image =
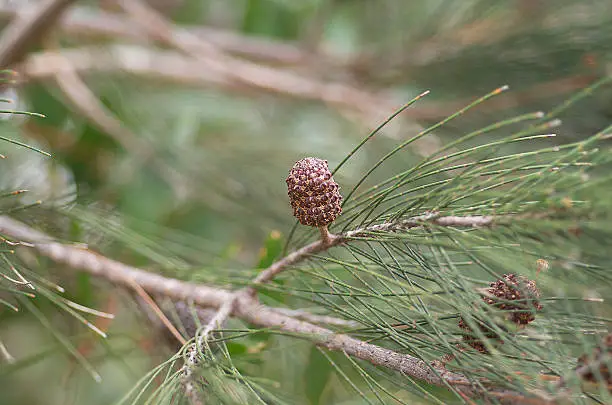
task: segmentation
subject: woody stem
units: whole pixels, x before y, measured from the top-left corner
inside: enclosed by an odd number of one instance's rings
[[[331,235],[326,224],[325,226],[320,226],[319,229],[321,235],[321,239],[324,245],[326,246],[331,244]]]

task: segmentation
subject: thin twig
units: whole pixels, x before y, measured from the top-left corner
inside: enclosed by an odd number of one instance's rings
[[[141,286],[134,282],[132,282],[132,288],[144,302],[153,312],[162,323],[179,342],[183,345],[187,342],[186,341],[176,328],[170,321],[164,313],[155,302],[147,293]]]
[[[295,319],[302,320],[315,324],[324,324],[332,326],[346,327],[351,328],[356,328],[360,326],[359,322],[347,320],[325,315],[317,315],[301,309],[295,310],[297,309],[275,308],[275,311],[279,313]]]
[[[473,386],[465,376],[444,369],[407,354],[398,353],[304,321],[293,318],[261,304],[249,294],[238,294],[222,289],[178,280],[145,271],[107,258],[89,250],[78,247],[55,242],[48,236],[6,216],[0,216],[0,233],[15,239],[30,242],[39,253],[73,269],[85,270],[91,274],[129,288],[132,282],[136,282],[151,294],[165,296],[176,300],[191,301],[198,305],[216,308],[220,308],[232,301],[233,311],[228,307],[217,313],[212,329],[228,311],[234,316],[255,325],[272,328],[300,335],[329,350],[342,351],[356,358],[370,362],[375,365],[398,371],[409,376],[432,384],[444,386],[450,385],[468,395],[486,394],[505,399],[520,400],[524,403],[543,404],[551,403],[548,399],[535,397],[486,385],[484,389],[479,386]],[[283,269],[304,259],[317,248],[311,246],[294,253],[291,260],[281,260]],[[197,356],[197,352],[190,350],[187,356]],[[337,241],[345,238],[339,237],[333,241]]]
[[[327,225],[323,226],[318,228],[320,232],[321,238],[321,242],[322,240],[323,244],[330,244],[332,239],[332,235],[330,233]]]
[[[197,382],[195,381],[194,374],[197,366],[199,362],[197,348],[195,344],[193,344],[188,348],[185,365],[184,364],[182,371],[182,381],[184,388],[185,396],[188,398],[192,405],[203,405],[204,403],[196,387]]]
[[[378,63],[364,62],[363,57],[358,55],[352,58],[348,58],[319,50],[314,54],[298,47],[296,43],[241,35],[233,31],[207,27],[175,27],[174,31],[182,42],[183,36],[194,37],[207,42],[221,51],[267,64],[298,67],[305,83],[324,83],[325,88],[352,88],[348,83],[318,80],[314,78],[328,72],[333,68],[345,73],[354,71],[358,69],[370,77],[376,76],[376,69],[380,70]],[[93,37],[113,38],[121,40],[146,42],[150,37],[135,25],[133,20],[117,14],[75,6],[67,12],[57,24],[59,29],[66,34],[76,38]],[[572,75],[559,79],[553,80],[517,93],[512,97],[491,100],[487,105],[488,110],[507,110],[524,104],[525,99],[532,100],[539,99],[543,95],[565,94],[585,87],[595,79],[590,75]],[[393,108],[393,101],[389,91],[377,94],[353,88],[351,94],[361,96],[357,98],[349,98],[343,103],[338,100],[333,104],[342,108],[354,108],[359,101],[360,106],[355,116],[369,125],[379,112],[386,116]],[[425,103],[406,112],[406,116],[421,120],[437,120],[447,116],[466,104],[467,100],[456,100],[451,103]],[[426,66],[432,57],[438,57],[446,48],[437,43],[440,38],[434,38],[411,51],[405,68]],[[0,20],[9,20],[27,11],[27,7],[0,3]],[[199,78],[192,78],[198,83],[206,80],[206,74]],[[361,105],[360,101],[367,102],[368,98],[373,102],[367,110],[367,104]],[[245,86],[235,83],[227,86],[234,89]],[[452,47],[452,54],[456,53],[456,47]],[[277,92],[283,93],[283,88],[278,88]],[[172,76],[162,76],[166,79],[172,79]],[[419,54],[428,55],[424,58],[417,55]],[[289,96],[297,95],[290,91]],[[439,49],[432,53],[432,48]],[[326,103],[326,99],[318,98]]]
[[[2,341],[0,341],[0,354],[8,364],[14,364],[16,360],[15,359],[8,351]]]
[[[383,115],[387,116],[397,105],[392,98],[383,94],[369,93],[342,83],[325,81],[295,74],[289,71],[278,72],[274,69],[263,66],[252,64],[243,69],[244,65],[225,64],[213,59],[196,59],[175,51],[162,51],[136,45],[116,45],[84,47],[61,50],[61,60],[56,52],[40,52],[30,55],[21,67],[20,72],[27,78],[43,79],[55,77],[57,71],[68,68],[63,60],[69,60],[72,67],[81,73],[127,73],[152,79],[204,88],[216,87],[228,91],[236,91],[243,92],[255,90],[291,97],[296,99],[320,101],[341,109],[347,109],[365,115],[365,119],[372,120]],[[241,79],[237,80],[238,74]]]
[[[44,36],[45,33],[52,28],[66,8],[77,0],[46,0],[29,7],[24,8],[22,13],[17,14],[9,26],[3,30],[0,40],[0,69],[6,68],[22,60],[28,51],[30,46]]]
[[[335,333],[329,329],[282,314],[261,305],[251,297],[243,296],[237,303],[234,313],[237,317],[254,324],[267,327],[274,328],[304,336],[318,345],[334,351],[343,351],[350,355],[367,361],[373,364],[390,368],[435,385],[442,385],[444,379],[451,384],[470,386],[469,382],[464,376],[444,370],[436,370],[424,361],[412,356],[398,353],[391,350],[367,343],[343,334]]]
[[[499,220],[502,216],[441,216],[437,213],[431,213],[402,220],[383,223],[352,231],[346,233],[346,237],[350,238],[363,236],[369,233],[382,232],[392,232],[405,231],[410,229],[428,224],[446,227],[481,227],[490,226],[494,220]]]
[[[186,359],[182,369],[182,379],[186,397],[189,398],[193,405],[199,405],[202,401],[195,387],[197,383],[194,379],[195,372],[200,362],[198,354],[203,350],[206,350],[208,339],[214,330],[220,328],[231,315],[240,292],[231,295],[226,302],[220,305],[215,315],[210,320],[194,343],[190,345]]]
[[[329,249],[345,241],[345,238],[341,236],[331,234],[329,242],[326,242],[320,239],[289,254],[280,260],[275,262],[270,266],[261,272],[252,282],[253,287],[264,284],[270,281],[283,271],[289,268],[293,265],[303,261],[312,255]]]
[[[132,282],[136,283],[152,295],[166,296],[177,301],[193,302],[204,307],[217,307],[231,296],[231,292],[200,284],[196,284],[166,277],[130,266],[103,256],[79,245],[67,245],[55,242],[50,236],[44,234],[6,216],[0,216],[0,234],[19,240],[33,243],[36,250],[41,254],[59,263],[63,263],[71,268],[84,270],[93,275],[107,280],[123,287],[131,288]]]
[[[346,106],[348,97],[352,96],[352,107],[366,115],[368,120],[378,117],[393,109],[391,99],[388,95],[383,97],[365,92],[340,82],[329,83],[299,74],[287,69],[264,65],[234,57],[210,42],[187,31],[180,29],[146,3],[140,0],[116,0],[123,9],[146,32],[152,37],[194,58],[203,64],[214,73],[233,83],[238,83],[256,89],[276,92],[302,98],[307,94],[316,93],[316,99],[337,106]]]
[[[74,109],[125,149],[136,160],[131,164],[135,166],[142,162],[146,164],[150,164],[173,189],[175,196],[180,200],[185,198],[188,188],[182,176],[172,167],[158,158],[154,147],[131,131],[105,107],[72,67],[69,60],[64,59],[64,69],[57,71],[54,78],[60,90]],[[127,173],[123,176],[124,181],[128,181],[130,177]],[[55,45],[53,51],[59,52]],[[56,54],[61,58],[61,53]]]
[[[204,328],[202,332],[198,337],[197,341],[199,348],[203,348],[210,335],[214,330],[222,326],[232,313],[239,294],[234,294],[220,306],[217,312]]]
[[[317,54],[301,49],[296,42],[244,35],[232,30],[201,26],[187,26],[181,25],[180,30],[203,39],[226,52],[250,59],[275,65],[293,66],[302,68],[306,65],[325,71],[321,68],[333,66],[343,69],[347,69],[347,58],[338,56],[324,50],[317,50]],[[67,11],[57,26],[61,33],[74,38],[101,39],[114,39],[126,42],[147,42],[149,38],[138,26],[134,24],[132,19],[116,13],[112,13],[99,9],[94,11],[90,8],[76,6]],[[0,5],[0,20],[4,22],[12,19],[25,10],[25,6],[12,6],[3,1]]]
[[[356,116],[359,122],[368,126],[387,117],[391,111],[396,110],[399,103],[395,103],[395,98],[386,90],[365,91],[345,83],[292,74],[294,81],[267,81],[265,87],[256,83],[233,80],[222,71],[216,70],[198,60],[175,51],[162,51],[139,45],[111,44],[111,45],[91,47],[85,46],[61,50],[61,54],[81,73],[129,74],[147,79],[202,88],[215,87],[227,92],[247,93],[253,89],[295,99],[323,102],[351,116],[354,121]],[[541,84],[527,90],[515,92],[513,96],[490,100],[485,108],[487,112],[512,109],[521,106],[521,100],[536,100],[543,94],[555,95],[564,94],[583,88],[594,82],[593,76],[571,76]],[[58,60],[56,52],[38,52],[30,54],[19,70],[27,79],[44,80],[54,76],[57,71],[64,68]],[[435,121],[454,113],[470,100],[456,100],[452,102],[426,102],[403,112],[404,116],[420,122]],[[413,121],[404,121],[401,126],[392,129],[388,135],[396,136],[401,127],[401,134],[415,132],[405,127]]]
[[[181,29],[207,41],[226,52],[269,63],[303,67],[310,64],[309,69],[336,67],[345,72],[360,71],[360,77],[376,78],[380,70],[379,53],[365,53],[351,57],[336,54],[320,49],[314,54],[293,41],[282,40],[244,35],[232,30],[198,26],[181,26]],[[125,41],[143,41],[147,39],[142,30],[133,24],[133,20],[124,16],[98,9],[76,6],[66,12],[62,19],[58,22],[58,29],[70,36],[78,38],[88,38],[119,39]],[[442,36],[438,35],[424,40],[413,49],[406,49],[405,56],[398,60],[399,64],[392,67],[394,71],[405,71],[410,68],[427,66],[434,59],[447,58],[446,54],[456,55],[458,50],[474,43],[473,41],[453,41],[458,34],[453,32]],[[0,20],[10,20],[28,7],[4,1],[0,3]],[[460,30],[470,30],[472,25],[458,27]],[[486,36],[487,41],[492,39],[490,28]],[[495,36],[502,32],[506,35],[512,33],[495,30]],[[534,91],[533,94],[549,94]],[[568,25],[577,22],[568,20]],[[488,21],[496,25],[499,21]],[[571,41],[578,39],[566,38]]]
[[[54,78],[60,90],[67,100],[69,105],[76,109],[78,113],[86,118],[97,128],[107,134],[127,151],[139,159],[147,159],[151,157],[152,151],[138,140],[137,136],[127,129],[119,120],[115,118],[81,79],[74,69],[70,69],[70,61],[65,59],[65,68],[57,72]],[[58,48],[52,51],[58,52]],[[62,55],[57,53],[58,57]]]
[[[414,378],[434,385],[445,386],[449,385],[468,395],[480,395],[485,394],[509,400],[519,400],[521,404],[536,404],[540,405],[552,403],[549,399],[529,396],[508,390],[495,388],[483,382],[486,387],[484,391],[479,386],[473,386],[469,379],[461,374],[452,372],[443,367],[438,367],[436,362],[428,363],[415,357],[361,341],[344,334],[336,333],[331,330],[282,314],[275,310],[261,305],[254,299],[247,295],[242,295],[236,303],[234,316],[256,325],[273,328],[303,336],[317,345],[333,351],[341,351],[356,358],[367,361],[374,365],[392,369]]]
[[[403,231],[428,224],[450,227],[481,227],[491,225],[498,217],[488,216],[468,216],[464,217],[454,216],[446,216],[440,217],[435,213],[431,213],[420,216],[398,221],[379,224],[338,235],[332,234],[328,235],[329,240],[321,239],[291,253],[262,271],[251,283],[255,286],[267,283],[283,271],[315,254],[319,253],[341,244],[353,238],[359,238],[375,232],[392,232]]]

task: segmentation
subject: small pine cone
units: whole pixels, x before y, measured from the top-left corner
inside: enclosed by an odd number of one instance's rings
[[[307,157],[295,163],[286,180],[288,188],[288,193],[293,211],[293,215],[304,225],[316,227],[325,226],[334,221],[342,212],[341,205],[342,197],[339,192],[339,187],[332,177],[327,161],[311,157]]]
[[[493,282],[487,290],[488,295],[482,298],[488,304],[505,311],[512,311],[509,316],[510,321],[519,325],[527,325],[535,319],[535,312],[541,310],[543,306],[539,302],[540,292],[534,281],[522,276],[518,276],[512,273],[503,275],[503,279]]]
[[[604,361],[604,355],[607,354],[609,359],[612,354],[612,332],[603,338],[599,346],[595,347],[591,356],[584,354],[578,358],[576,370],[586,366],[591,365],[587,372],[580,374],[583,380],[596,383],[600,382],[599,377],[610,387],[612,387],[612,373],[608,366],[611,361]],[[599,376],[593,372],[593,369],[598,369],[599,373]]]
[[[484,343],[480,340],[479,335],[474,332],[473,330],[463,318],[459,318],[458,326],[466,332],[462,334],[462,338],[465,343],[473,348],[483,354],[488,354],[489,352],[487,348]],[[490,343],[500,345],[504,343],[503,342],[498,334],[491,328],[482,323],[479,322],[479,328],[486,338],[487,338],[492,342]]]
[[[543,306],[539,302],[540,292],[536,285],[535,281],[530,280],[525,277],[514,274],[504,274],[503,278],[491,283],[489,287],[485,290],[486,294],[482,298],[486,304],[503,311],[508,311],[507,319],[521,327],[535,320],[535,312],[541,310]],[[477,336],[464,319],[460,318],[458,326],[466,332],[462,334],[464,342],[484,354],[489,353],[484,344]],[[489,339],[499,344],[503,344],[503,342],[495,331],[484,323],[479,323],[479,330]],[[503,330],[507,330],[504,325],[498,324],[497,326]]]

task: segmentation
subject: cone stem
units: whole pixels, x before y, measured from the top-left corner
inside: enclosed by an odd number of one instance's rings
[[[321,236],[321,239],[324,245],[328,245],[331,244],[331,235],[328,229],[327,225],[319,227],[319,228]]]

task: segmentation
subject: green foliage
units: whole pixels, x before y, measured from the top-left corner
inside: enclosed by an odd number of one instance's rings
[[[333,370],[330,363],[317,347],[313,346],[310,350],[307,367],[304,371],[304,380],[306,384],[306,398],[308,399],[309,403],[313,405],[321,403],[325,388],[329,382],[330,376]]]
[[[611,281],[606,269],[608,257],[593,240],[601,235],[602,221],[608,220],[608,205],[600,205],[594,197],[610,187],[610,175],[593,170],[594,164],[604,167],[610,163],[608,149],[600,148],[602,139],[611,133],[612,126],[582,141],[530,150],[514,145],[550,138],[539,134],[553,125],[556,111],[548,114],[531,114],[498,122],[459,138],[403,172],[368,186],[368,177],[412,142],[431,131],[427,129],[382,156],[346,196],[345,212],[332,229],[348,231],[370,227],[370,231],[341,246],[293,268],[280,282],[263,287],[263,295],[292,307],[311,306],[362,325],[351,332],[360,338],[430,361],[453,355],[449,368],[469,375],[483,377],[499,386],[522,392],[549,390],[555,395],[554,386],[541,383],[540,374],[572,375],[568,364],[593,343],[590,334],[608,326],[611,320],[603,316]],[[366,403],[404,401],[397,396],[402,389],[424,399],[443,398],[446,404],[460,399],[425,386],[405,382],[405,376],[385,373],[384,379],[377,378],[381,371],[352,360],[311,349],[307,357],[291,350],[286,337],[276,341],[267,338],[261,342],[280,354],[294,353],[280,369],[303,367],[305,399],[318,404],[333,375],[347,391],[331,394],[336,400],[356,395]],[[500,314],[483,304],[478,291],[505,273],[517,273],[536,280],[543,292],[544,308],[529,327],[520,330],[511,324],[493,326],[503,345],[493,345],[477,327],[477,322],[500,325]],[[249,350],[236,345],[245,335],[242,329],[224,333],[232,356],[211,359],[218,381],[228,366],[249,371],[250,377],[239,377],[257,397],[273,395],[253,378],[268,374],[265,360],[257,366],[250,361]],[[497,226],[468,229],[443,226],[405,227],[401,224],[428,213],[439,216],[500,215]],[[464,318],[491,352],[486,357],[463,344],[457,319]],[[281,251],[281,241],[275,232],[265,240],[257,268],[269,266]],[[229,282],[236,286],[248,283],[254,272],[215,268],[217,284]],[[289,246],[300,246],[317,233],[300,226]],[[141,243],[120,230],[115,237],[148,256]],[[491,131],[501,132],[492,143],[473,143],[473,139]],[[164,382],[174,393],[180,384],[174,374]],[[577,102],[607,81],[596,84],[572,100]],[[214,383],[202,391],[219,399]],[[537,262],[544,259],[551,267],[540,273]],[[476,105],[486,101],[489,95],[477,100]]]
[[[0,213],[13,215],[63,240],[82,243],[108,257],[177,278],[239,289],[275,260],[317,238],[319,231],[293,225],[283,180],[294,161],[308,155],[328,159],[344,196],[344,214],[330,227],[334,233],[395,223],[360,234],[347,243],[292,267],[258,293],[264,303],[352,321],[350,326],[330,326],[363,340],[431,361],[454,355],[447,368],[517,391],[556,394],[553,377],[568,378],[567,398],[576,403],[604,403],[612,399],[604,389],[580,383],[572,371],[579,355],[589,352],[610,328],[610,203],[612,199],[610,149],[610,26],[609,2],[472,1],[254,1],[228,2],[186,0],[173,13],[177,22],[223,28],[248,38],[291,46],[309,56],[287,67],[294,72],[395,97],[406,105],[370,135],[340,108],[242,89],[180,87],[120,74],[82,75],[98,98],[137,138],[152,144],[157,158],[143,161],[73,110],[52,83],[26,85],[22,94],[29,110],[45,113],[46,119],[11,120],[0,127],[0,199]],[[16,361],[0,366],[0,403],[184,403],[180,372],[186,354],[166,346],[131,298],[100,280],[70,271],[13,244],[10,238],[0,244],[0,272],[15,278],[11,266],[36,287],[35,296],[28,288],[0,278],[0,341]],[[314,347],[305,336],[293,336],[231,320],[202,354],[205,403],[466,403],[458,394],[346,356]],[[510,271],[535,280],[542,291],[543,309],[529,326],[519,329],[482,301],[480,290]],[[465,228],[437,226],[402,228],[401,223],[425,215],[505,215],[496,227]],[[484,356],[466,345],[457,321],[464,318],[480,340],[486,338],[478,325],[491,325],[504,344],[486,341],[490,354]],[[160,175],[159,162],[177,169],[183,188]],[[360,112],[358,121],[374,127],[378,122]],[[512,91],[492,90],[507,82]],[[51,151],[53,160],[32,151]],[[71,38],[75,46],[91,39]],[[433,94],[417,96],[427,87]]]

